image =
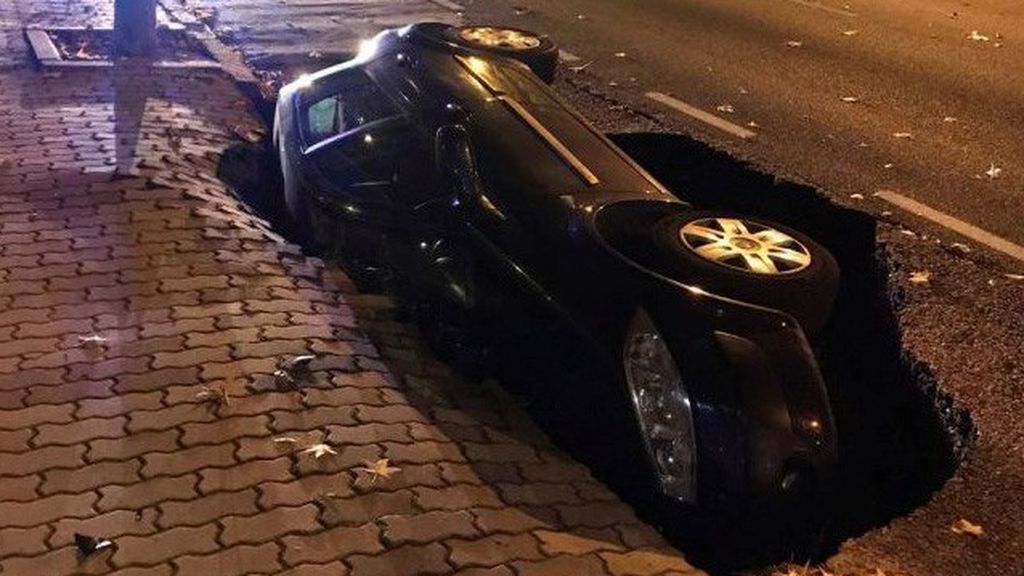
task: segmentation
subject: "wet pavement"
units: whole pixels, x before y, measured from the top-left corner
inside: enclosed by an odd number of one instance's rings
[[[152,103],[164,99],[161,91],[140,112],[153,133],[142,139],[137,149],[161,158],[156,167],[138,166],[143,171],[109,199],[82,206],[91,211],[86,218],[108,213],[112,218],[145,219],[146,206],[127,206],[123,214],[112,206],[125,200],[120,194],[139,194],[148,189],[147,179],[169,170],[177,180],[171,189],[191,199],[181,207],[165,198],[154,209],[186,208],[202,219],[203,240],[226,243],[214,259],[191,261],[187,246],[196,238],[175,238],[174,257],[183,261],[160,260],[160,271],[173,285],[174,269],[193,276],[203,269],[233,261],[238,247],[246,249],[237,255],[238,272],[224,273],[226,286],[183,287],[180,294],[195,294],[199,301],[175,303],[180,296],[158,284],[155,293],[118,293],[117,298],[89,298],[93,292],[122,290],[133,269],[115,272],[114,280],[101,278],[81,268],[86,263],[59,261],[60,256],[12,253],[6,279],[11,286],[15,276],[27,274],[23,262],[38,264],[43,257],[54,261],[43,268],[54,273],[55,283],[68,283],[57,270],[57,264],[72,264],[75,279],[86,274],[83,299],[96,299],[113,310],[101,316],[80,316],[72,307],[90,312],[73,301],[42,305],[30,283],[17,283],[16,288],[30,293],[4,295],[5,306],[29,300],[31,304],[10,309],[11,318],[26,314],[41,319],[12,321],[5,333],[11,346],[42,345],[45,334],[28,335],[40,324],[91,319],[83,329],[133,329],[147,313],[134,310],[140,302],[149,302],[166,315],[154,325],[181,326],[189,308],[203,304],[205,295],[253,290],[263,295],[242,297],[237,311],[228,299],[216,305],[226,308],[211,319],[219,329],[224,322],[245,322],[265,298],[291,294],[286,300],[304,308],[300,311],[261,311],[259,316],[282,316],[280,329],[267,317],[267,325],[258,327],[250,339],[201,351],[214,357],[188,357],[199,372],[186,382],[160,382],[161,388],[154,380],[180,360],[171,349],[145,353],[145,368],[132,368],[125,359],[110,363],[111,374],[74,373],[75,382],[90,382],[84,387],[69,380],[70,372],[51,382],[30,383],[24,373],[4,386],[4,408],[31,419],[31,440],[9,425],[3,430],[5,461],[33,465],[35,450],[66,451],[70,462],[2,478],[0,484],[21,494],[1,503],[7,507],[0,518],[13,518],[29,510],[58,515],[43,523],[0,530],[4,542],[17,542],[13,559],[0,562],[0,574],[48,573],[39,567],[71,567],[65,538],[68,528],[106,509],[103,498],[141,498],[140,504],[119,505],[98,523],[105,536],[141,534],[130,543],[142,545],[154,530],[167,535],[168,545],[184,535],[200,548],[181,551],[184,560],[137,558],[119,549],[90,569],[101,572],[128,565],[149,566],[146,573],[226,573],[230,566],[246,572],[242,556],[251,559],[262,553],[275,566],[307,563],[374,573],[440,560],[436,572],[451,572],[463,566],[477,566],[482,574],[526,574],[535,570],[558,574],[676,573],[688,569],[663,542],[644,525],[630,519],[624,526],[597,526],[595,518],[616,518],[603,504],[589,503],[590,517],[574,516],[568,509],[581,504],[547,482],[559,476],[552,470],[566,466],[584,473],[574,485],[573,498],[605,501],[610,496],[592,487],[595,481],[545,440],[519,415],[507,415],[508,401],[497,392],[465,407],[458,403],[468,389],[417,345],[414,366],[402,365],[410,356],[405,348],[390,348],[392,342],[408,342],[411,328],[393,320],[386,299],[357,296],[347,282],[315,259],[310,260],[275,240],[274,234],[242,205],[234,204],[217,178],[214,159],[230,146],[247,145],[239,133],[246,134],[252,118],[238,112],[246,107],[243,97],[215,81],[211,88],[219,97],[196,88],[196,94],[185,94],[185,110]],[[972,574],[991,575],[1021,574],[1024,530],[1015,510],[1024,509],[1024,427],[1020,420],[1024,395],[1024,348],[1019,327],[1024,325],[1024,281],[1010,275],[1001,260],[979,248],[951,248],[955,239],[933,225],[902,214],[891,215],[887,206],[867,195],[862,201],[820,190],[820,195],[878,216],[877,239],[857,249],[869,250],[868,257],[878,264],[879,283],[872,302],[884,314],[892,314],[895,323],[878,336],[896,338],[897,353],[892,366],[908,372],[893,382],[916,386],[914,395],[896,398],[924,399],[935,420],[946,424],[951,454],[966,448],[968,457],[945,482],[924,465],[919,473],[942,485],[935,493],[914,494],[897,518],[881,516],[885,526],[862,526],[836,550],[827,550],[821,566],[831,572],[860,576],[878,574],[923,576]],[[226,41],[236,41],[252,62],[267,68],[315,65],[326,54],[343,54],[350,51],[355,39],[419,11],[437,9],[423,4],[403,4],[386,16],[362,17],[318,3],[247,2],[234,4],[203,0],[190,7],[221,7],[223,13],[200,13]],[[292,515],[284,530],[300,534],[309,526],[310,533],[335,534],[328,527],[345,527],[338,519],[394,513],[399,520],[367,524],[383,530],[384,545],[402,541],[393,556],[373,550],[342,562],[337,547],[332,558],[306,556],[300,551],[289,551],[289,546],[304,536],[273,535],[225,540],[224,523],[217,521],[218,548],[201,548],[211,525],[185,520],[187,530],[175,532],[166,517],[181,506],[149,500],[117,486],[142,484],[149,476],[172,477],[207,499],[213,483],[225,483],[212,491],[223,498],[249,499],[248,479],[250,470],[266,467],[269,471],[252,475],[252,483],[305,483],[306,500],[284,502],[285,509],[266,504],[267,490],[255,488],[252,515],[227,515],[236,535],[245,527],[256,533],[263,523],[280,523],[280,515]],[[373,379],[382,374],[388,383],[370,384],[371,393],[361,392],[362,385],[348,380],[350,368],[341,368],[342,374],[333,374],[335,387],[323,390],[325,396],[358,395],[356,411],[352,422],[320,421],[311,412],[323,413],[316,389],[302,395],[265,392],[234,402],[224,410],[241,412],[206,422],[206,412],[195,410],[200,386],[225,380],[221,368],[240,363],[259,367],[239,376],[254,381],[276,366],[274,361],[283,355],[325,350],[327,345],[336,356],[348,359]],[[140,426],[153,437],[170,432],[172,436],[223,422],[241,422],[251,412],[262,411],[263,402],[294,404],[278,406],[258,435],[241,432],[229,440],[232,463],[218,463],[217,444],[204,448],[205,459],[186,469],[178,467],[185,445],[176,446],[170,457],[158,456],[162,449],[147,449],[157,454],[114,458],[128,480],[110,481],[111,487],[96,486],[78,490],[50,488],[63,477],[61,466],[73,468],[96,458],[97,449],[126,450],[114,440]],[[652,109],[636,91],[608,85],[609,79],[586,72],[565,74],[557,90],[606,132],[677,132],[683,134],[679,150],[714,156],[713,150],[684,134],[697,134],[689,125]],[[270,454],[273,435],[292,429],[323,433],[364,457],[392,456],[396,466],[415,470],[415,480],[398,480],[399,486],[370,491],[358,489],[359,476],[347,469],[330,472],[340,481],[328,489],[313,482],[326,478],[322,475],[307,476],[317,461],[298,451]],[[27,119],[18,120],[17,111],[26,109],[27,96],[6,100],[0,118],[10,130],[45,121],[48,112],[68,103],[54,94]],[[473,453],[481,442],[527,452],[549,468],[541,476],[529,477],[528,462],[515,461],[511,468],[486,456]],[[261,27],[259,20],[266,14],[283,23],[290,18],[288,10],[302,11],[293,22],[309,22],[316,45],[297,44],[289,25]],[[17,183],[35,181],[32,173],[44,173],[59,154],[47,151],[37,163],[32,155],[16,158]],[[516,12],[505,2],[491,1],[470,4],[468,17],[515,21]],[[44,86],[27,71],[5,77],[5,84],[22,84],[19,94],[47,91],[59,95],[59,79],[50,79]],[[114,431],[90,438],[68,436],[81,418],[107,418]],[[389,539],[386,531],[411,531],[418,517],[432,529],[439,524],[455,530],[424,541],[413,536]],[[16,36],[8,32],[13,17],[25,14],[30,0],[19,0],[14,11],[0,6],[0,43],[17,44]],[[532,479],[545,481],[525,502],[512,504],[505,484],[528,483]],[[9,373],[27,369],[22,363],[57,362],[33,349],[23,352],[7,362]],[[299,334],[286,336],[284,331],[312,321],[313,312],[331,326],[331,336],[301,332],[315,329],[306,324]],[[98,165],[108,169],[118,159],[113,142],[98,140],[96,154],[105,153]],[[337,511],[314,495],[346,489],[342,502],[351,502],[356,511],[343,505]],[[362,27],[351,33],[330,27],[317,31],[327,17],[344,14],[343,20]],[[181,327],[181,333],[160,334],[161,338],[196,340],[212,337],[203,329]],[[914,447],[901,442],[907,438],[907,421],[895,417],[889,423],[896,443],[912,451]],[[112,88],[109,82],[89,83],[84,75],[73,77],[92,98]],[[888,378],[867,391],[880,397],[879,406],[899,413],[885,387]],[[428,442],[441,455],[397,457],[398,452]],[[270,285],[250,287],[246,271],[253,267],[262,275],[273,269]],[[953,532],[951,528],[958,520],[967,520],[985,530],[981,536]],[[782,188],[766,209],[799,205]],[[447,493],[460,503],[456,506],[433,502],[450,483],[462,488]],[[136,406],[121,397],[124,386],[146,386],[134,393],[143,405]],[[914,467],[902,467],[896,483],[911,484],[916,480]],[[186,414],[163,424],[145,423],[166,411]],[[32,210],[6,209],[12,218],[35,221]],[[57,209],[74,209],[76,194],[67,199],[56,195]],[[875,423],[880,451],[884,449],[885,419]],[[21,232],[4,227],[2,234],[56,235],[45,230]],[[142,520],[130,523],[124,510],[143,509]],[[55,337],[74,342],[78,324]],[[190,192],[217,207],[212,213],[199,206]],[[367,434],[379,435],[365,442],[352,440],[350,434],[360,435],[366,425]],[[383,411],[395,409],[410,416],[393,421]],[[682,179],[674,184],[685,197],[686,187],[697,185]],[[82,397],[52,400],[47,394],[68,389],[60,394]],[[239,475],[229,470],[240,469],[251,456],[257,461]],[[130,359],[136,355],[116,353],[121,343],[103,348]],[[94,195],[104,185],[98,182],[84,191]],[[78,151],[71,158],[92,159],[88,151]],[[114,241],[108,250],[125,251],[121,241]],[[175,471],[153,472],[156,465],[168,465]],[[856,408],[872,411],[870,397]],[[345,531],[345,543],[363,537]],[[148,266],[164,254],[145,255]],[[549,532],[569,535],[553,543]],[[459,518],[463,507],[470,507],[469,518]],[[396,424],[405,436],[394,440],[388,435],[397,434]],[[59,215],[60,225],[69,225],[68,215]],[[755,163],[753,169],[766,169],[770,181],[774,172]],[[270,469],[279,461],[287,461],[282,470]],[[415,506],[417,513],[399,511],[408,505]],[[370,341],[352,329],[375,335]],[[612,497],[610,505],[629,510]],[[53,187],[38,195],[54,197]],[[167,118],[174,119],[170,127],[159,124]],[[922,445],[919,452],[934,450],[934,446]],[[106,521],[125,528],[104,528]],[[635,551],[646,544],[655,545],[647,551]],[[215,569],[202,565],[202,561],[215,562]],[[220,118],[221,111],[232,110],[231,116]],[[135,376],[156,369],[158,375]],[[885,470],[870,470],[870,474],[885,475]],[[367,4],[375,10],[387,3]],[[54,512],[45,510],[51,504],[60,508]],[[177,405],[193,405],[189,412]],[[251,353],[261,361],[246,360]],[[45,504],[34,503],[45,494]],[[495,524],[487,524],[493,512]],[[181,227],[190,228],[186,217]],[[338,345],[349,352],[339,354]],[[57,9],[61,19],[68,14]],[[214,120],[196,120],[211,115]],[[59,574],[63,568],[49,568]]]

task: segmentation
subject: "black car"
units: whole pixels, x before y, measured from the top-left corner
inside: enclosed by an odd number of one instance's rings
[[[443,317],[469,319],[506,344],[505,353],[532,367],[537,349],[559,359],[547,373],[567,372],[562,384],[546,384],[551,413],[570,419],[581,440],[647,485],[660,501],[702,507],[722,502],[757,502],[816,493],[826,482],[836,458],[835,431],[826,390],[808,340],[828,322],[840,275],[834,258],[816,242],[795,230],[758,218],[696,210],[676,197],[566,104],[547,85],[554,77],[557,51],[549,39],[526,31],[489,27],[455,27],[430,23],[386,31],[366,42],[355,59],[298,79],[280,91],[273,138],[280,160],[287,210],[311,243],[338,247],[397,271],[417,291],[445,303]]]

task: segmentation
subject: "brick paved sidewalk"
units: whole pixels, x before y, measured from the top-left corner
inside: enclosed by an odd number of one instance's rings
[[[259,130],[246,102],[224,76],[138,70],[66,72],[59,76],[18,68],[0,76],[0,575],[60,575],[397,574],[691,574],[691,567],[579,465],[560,453],[499,393],[461,382],[424,352],[413,329],[393,319],[387,298],[356,294],[346,276],[274,236],[217,178],[221,153]],[[311,381],[297,391],[281,390],[272,375],[281,360],[316,353]],[[79,561],[71,543],[75,531],[112,539],[115,547]],[[355,468],[383,457],[402,471],[376,480]],[[227,389],[230,403],[219,407],[202,399],[203,386]],[[337,452],[318,459],[302,450],[323,441]]]

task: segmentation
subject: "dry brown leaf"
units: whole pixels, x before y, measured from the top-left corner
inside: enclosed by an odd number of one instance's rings
[[[976,537],[980,537],[984,535],[984,529],[979,525],[973,523],[963,518],[959,519],[953,523],[950,529],[957,534],[968,534]]]
[[[930,282],[931,273],[927,271],[916,271],[910,273],[909,278],[909,282],[917,284],[925,284]]]
[[[391,466],[387,457],[376,461],[370,461],[366,460],[363,462],[365,466],[356,468],[356,471],[366,473],[371,475],[370,484],[374,483],[379,478],[389,479],[393,474],[401,471],[400,468]]]
[[[213,407],[227,406],[230,402],[229,395],[223,386],[203,386],[199,392],[194,396],[202,402],[208,403]]]
[[[324,443],[317,443],[303,450],[302,453],[307,454],[312,454],[314,458],[318,460],[322,457],[328,455],[337,455],[337,451],[330,446]]]

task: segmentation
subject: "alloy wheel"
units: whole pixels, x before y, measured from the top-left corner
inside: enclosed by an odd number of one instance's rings
[[[806,269],[811,263],[811,255],[806,247],[788,234],[771,227],[741,218],[704,218],[686,223],[680,228],[679,236],[686,247],[704,259],[716,264],[749,273],[769,275],[791,274]]]

